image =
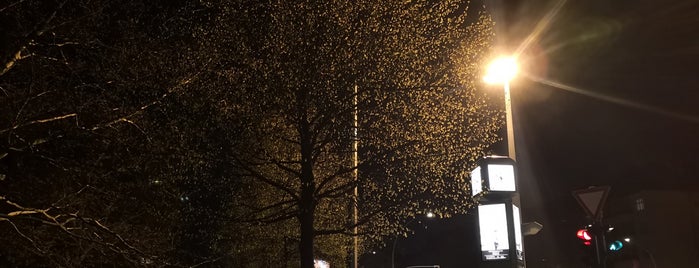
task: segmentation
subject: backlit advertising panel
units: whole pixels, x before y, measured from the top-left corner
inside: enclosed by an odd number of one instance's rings
[[[509,259],[509,250],[507,222],[506,204],[501,204],[478,205],[480,239],[482,256],[483,260],[502,260]]]
[[[474,196],[481,192],[482,190],[482,186],[481,168],[482,167],[478,166],[471,173],[471,183],[472,195]]]
[[[513,215],[514,223],[515,239],[516,249],[517,259],[518,259],[523,261],[524,259],[523,253],[522,236],[521,226],[520,211],[518,207],[514,205],[513,206]]]
[[[488,172],[488,185],[490,191],[505,191],[512,192],[516,191],[514,169],[514,165],[502,164],[487,164]]]

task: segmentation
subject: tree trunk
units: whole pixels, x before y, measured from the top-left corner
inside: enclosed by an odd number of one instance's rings
[[[301,173],[300,177],[301,183],[301,193],[299,205],[299,221],[301,230],[299,248],[300,246],[300,268],[314,268],[314,238],[315,234],[314,225],[314,215],[316,206],[315,193],[315,184],[313,170],[313,144],[310,132],[310,127],[307,118],[307,113],[305,109],[301,109],[299,134],[300,138],[301,152]],[[305,99],[304,94],[300,94],[300,99]]]
[[[303,207],[301,211],[299,219],[300,223],[301,233],[299,246],[300,248],[300,268],[314,268],[314,252],[313,248],[314,242],[314,208],[306,204],[302,204]],[[302,201],[304,203],[306,202]]]

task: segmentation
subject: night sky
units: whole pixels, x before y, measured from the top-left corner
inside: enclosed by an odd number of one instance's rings
[[[570,253],[565,241],[574,236],[575,226],[584,222],[584,213],[571,195],[571,191],[597,185],[612,186],[610,200],[643,189],[672,189],[699,190],[699,156],[699,72],[699,2],[690,0],[616,1],[567,1],[550,23],[523,53],[527,61],[522,68],[531,77],[519,79],[512,84],[520,181],[523,206],[523,221],[538,221],[546,226],[538,236],[525,239],[529,266],[541,268],[543,258],[548,261],[567,258]],[[498,40],[501,46],[518,47],[539,21],[558,2],[542,1],[522,1],[492,2],[498,28]]]

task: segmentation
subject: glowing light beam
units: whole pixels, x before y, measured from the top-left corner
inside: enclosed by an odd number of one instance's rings
[[[662,109],[657,107],[624,99],[586,90],[561,83],[526,74],[524,76],[536,82],[556,88],[565,90],[608,102],[653,113],[686,121],[699,124],[699,117],[692,116]]]
[[[518,47],[514,54],[514,57],[518,57],[524,51],[529,47],[534,40],[538,39],[542,32],[548,27],[555,17],[559,12],[566,2],[566,0],[559,0],[552,8],[537,24],[532,32],[525,39]]]

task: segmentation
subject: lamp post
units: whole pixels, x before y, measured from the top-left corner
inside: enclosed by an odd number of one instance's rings
[[[481,267],[496,268],[518,268],[525,267],[524,250],[521,232],[521,215],[519,209],[520,203],[516,177],[516,156],[512,109],[510,90],[510,81],[516,76],[518,69],[515,57],[501,57],[496,59],[488,66],[484,81],[489,84],[503,85],[505,102],[507,135],[508,157],[485,157],[476,169],[472,170],[472,187],[480,188],[473,192],[474,195],[484,187],[480,182],[485,182],[485,188],[490,189],[483,197],[483,201],[478,207],[478,230],[480,237],[482,259]],[[506,247],[502,247],[506,240]]]
[[[508,156],[516,161],[513,120],[511,103],[510,88],[510,81],[517,75],[518,69],[516,58],[512,57],[499,57],[490,64],[484,77],[484,81],[489,84],[503,84],[504,92],[506,115],[507,137],[508,149]]]
[[[399,236],[400,235],[396,235],[393,242],[391,256],[391,267],[394,268],[395,268],[395,251]],[[428,218],[434,218],[435,216],[435,214],[431,212],[429,212],[424,215]],[[406,226],[411,224],[413,221],[417,219],[418,218],[412,218],[411,220],[406,223]]]

